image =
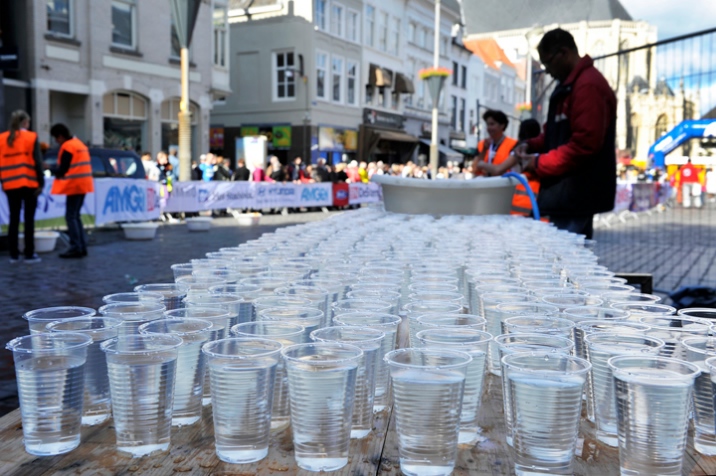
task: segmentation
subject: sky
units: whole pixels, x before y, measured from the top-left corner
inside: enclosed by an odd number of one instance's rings
[[[635,20],[644,20],[658,27],[659,40],[716,27],[716,0],[621,0],[622,4]]]

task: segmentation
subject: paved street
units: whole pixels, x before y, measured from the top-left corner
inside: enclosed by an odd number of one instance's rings
[[[214,229],[208,233],[189,233],[184,225],[165,225],[159,228],[157,239],[152,241],[135,242],[125,241],[119,229],[103,229],[92,233],[89,258],[82,260],[60,260],[56,253],[43,256],[43,262],[35,265],[8,265],[3,251],[0,267],[0,301],[3,305],[3,318],[0,324],[0,334],[3,344],[16,336],[27,334],[27,323],[19,317],[28,310],[50,306],[77,305],[95,308],[100,307],[102,296],[114,292],[130,291],[136,283],[173,281],[170,265],[198,257],[224,246],[234,246],[282,226],[322,219],[329,215],[321,213],[304,213],[286,216],[264,216],[261,225],[255,228],[238,227],[232,218],[214,219]],[[642,214],[638,219],[630,218],[624,223],[616,222],[609,228],[598,228],[595,233],[596,251],[602,262],[616,272],[653,272],[655,288],[669,291],[684,285],[704,285],[716,287],[716,209],[711,207],[703,210],[670,209],[662,213]],[[3,349],[0,353],[0,416],[18,406],[11,353]]]

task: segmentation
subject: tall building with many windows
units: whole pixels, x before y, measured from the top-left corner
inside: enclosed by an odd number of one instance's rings
[[[0,17],[4,17],[2,37],[3,47],[17,47],[18,68],[4,71],[3,87],[7,100],[0,112],[5,117],[18,106],[28,109],[33,119],[33,126],[42,141],[50,142],[49,129],[54,122],[66,123],[73,133],[88,144],[155,152],[178,144],[178,107],[180,92],[179,49],[168,2],[150,2],[135,0],[29,0],[24,8],[19,8],[16,2],[1,2]],[[195,155],[209,148],[209,111],[215,98],[230,94],[229,81],[228,30],[226,20],[226,2],[222,0],[206,0],[201,5],[193,36],[190,74],[193,150]],[[6,30],[5,23],[13,27]]]

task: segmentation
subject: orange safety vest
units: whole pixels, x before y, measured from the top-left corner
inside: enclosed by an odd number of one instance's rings
[[[0,134],[0,180],[3,190],[10,190],[25,187],[38,189],[39,185],[34,158],[34,149],[37,139],[37,133],[24,130],[20,130],[16,132],[15,139],[11,147],[8,143],[9,131]]]
[[[532,204],[525,188],[522,184],[517,184],[513,197],[512,203],[511,214],[518,215],[531,216],[532,212]],[[539,180],[538,180],[530,173],[523,174],[527,177],[529,185],[535,196],[538,194],[540,186]]]
[[[72,138],[63,143],[58,153],[58,161],[60,160],[64,152],[69,152],[72,156],[71,165],[63,178],[56,177],[52,187],[51,193],[59,195],[74,195],[92,193],[94,189],[92,175],[91,158],[87,147],[78,138]]]
[[[505,136],[501,143],[497,149],[494,157],[491,163],[494,165],[498,165],[506,160],[509,156],[513,148],[517,145],[518,141],[515,139]],[[478,143],[477,149],[480,154],[483,152],[485,144],[485,140],[483,140]]]

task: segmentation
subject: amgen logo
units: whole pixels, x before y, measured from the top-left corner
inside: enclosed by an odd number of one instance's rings
[[[144,211],[146,204],[146,199],[145,190],[135,185],[125,186],[122,190],[117,186],[112,186],[108,191],[103,208],[103,214],[111,213],[130,212],[140,212]]]
[[[327,190],[323,188],[304,188],[301,194],[301,202],[329,201],[329,194]]]

